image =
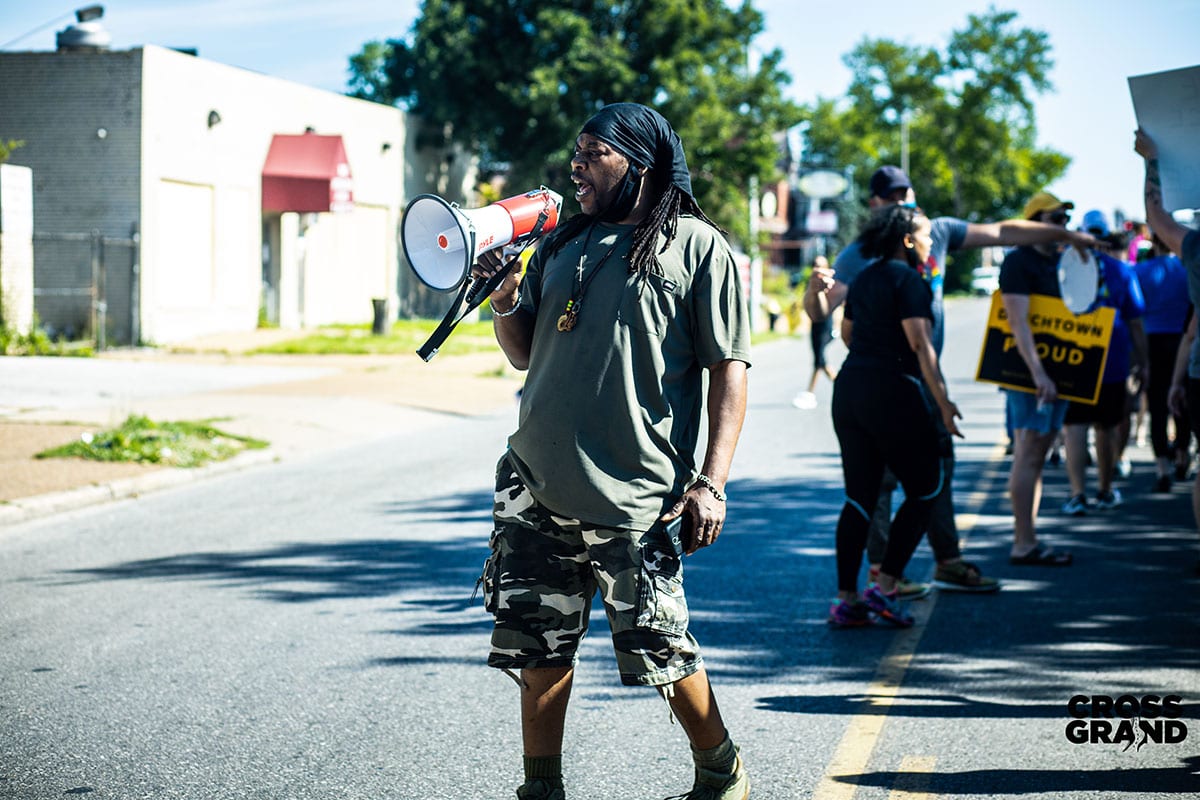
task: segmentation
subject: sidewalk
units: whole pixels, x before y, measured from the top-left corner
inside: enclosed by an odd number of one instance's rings
[[[300,333],[277,331],[254,331],[242,334],[207,337],[162,350],[116,350],[92,359],[0,357],[0,526],[93,503],[137,495],[160,487],[262,462],[305,455],[438,424],[450,417],[491,413],[511,406],[522,381],[499,351],[454,357],[438,356],[428,363],[415,356],[245,356],[245,352]],[[73,441],[86,432],[117,425],[133,412],[157,421],[210,420],[221,430],[266,440],[270,447],[198,469],[67,459],[36,459],[37,452]]]

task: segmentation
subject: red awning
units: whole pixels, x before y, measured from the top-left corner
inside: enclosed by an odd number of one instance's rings
[[[297,135],[283,134],[274,135],[263,169],[262,180],[262,207],[264,211],[308,213],[351,210],[353,206],[352,180],[342,136],[306,133]]]

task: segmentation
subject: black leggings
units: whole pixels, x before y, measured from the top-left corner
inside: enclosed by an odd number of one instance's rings
[[[1168,419],[1172,416],[1168,406],[1168,397],[1173,375],[1177,351],[1182,335],[1169,333],[1148,334],[1150,378],[1147,390],[1147,402],[1150,419],[1150,429],[1153,451],[1156,458],[1169,458],[1171,454],[1171,443],[1168,437]],[[1186,444],[1188,437],[1184,434],[1190,429],[1185,419],[1175,417],[1176,437],[1179,442]]]
[[[894,473],[905,492],[905,500],[892,520],[881,572],[900,578],[929,522],[931,512],[943,480],[938,435],[932,415],[917,378],[888,370],[852,368],[842,370],[836,378],[832,406],[833,422],[841,447],[846,498],[838,523],[836,539],[839,591],[856,591],[872,512],[878,499],[885,466]]]
[[[813,362],[814,370],[823,369],[827,366],[825,350],[832,341],[832,318],[828,317],[821,322],[813,322],[810,335],[810,342],[813,353]]]

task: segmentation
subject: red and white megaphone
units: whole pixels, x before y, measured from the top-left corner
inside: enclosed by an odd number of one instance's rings
[[[428,362],[460,320],[486,298],[518,260],[514,256],[491,278],[467,282],[472,265],[481,254],[506,245],[526,245],[554,228],[558,222],[563,196],[543,187],[536,190],[504,199],[480,209],[463,210],[435,195],[426,194],[417,196],[407,205],[401,224],[401,239],[406,258],[417,277],[428,286],[443,293],[458,290],[457,298],[438,327],[417,353]]]
[[[424,284],[437,291],[448,292],[459,288],[470,274],[471,266],[480,255],[493,249],[535,238],[553,229],[557,224],[562,203],[562,195],[543,187],[536,190],[504,199],[482,208],[465,210],[435,195],[423,194],[416,197],[406,206],[401,225],[401,238],[405,255],[413,271]]]

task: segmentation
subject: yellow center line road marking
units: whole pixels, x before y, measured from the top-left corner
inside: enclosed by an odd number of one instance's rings
[[[856,793],[858,777],[865,773],[890,709],[898,694],[908,667],[915,654],[923,632],[936,604],[938,594],[930,593],[928,600],[910,607],[916,620],[912,628],[897,631],[894,641],[882,658],[867,692],[870,702],[869,710],[853,716],[812,796],[812,800],[852,800]],[[989,467],[979,485],[966,499],[964,505],[974,510],[957,516],[960,540],[965,540],[966,533],[977,523],[979,513],[990,493],[1006,471],[1002,469],[1003,447],[999,445],[988,459]]]
[[[937,761],[936,757],[926,756],[907,756],[902,759],[895,787],[889,794],[888,800],[926,800],[931,797],[928,791],[933,771]]]
[[[870,701],[870,710],[853,716],[813,796],[813,800],[852,800],[857,790],[857,778],[865,772],[890,708],[898,693],[905,673],[918,645],[927,620],[935,605],[937,596],[935,592],[915,613],[916,623],[913,627],[898,631],[895,639],[883,658],[867,691]]]

